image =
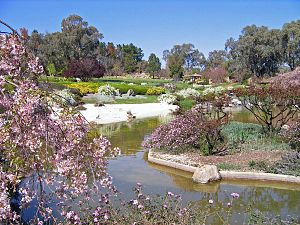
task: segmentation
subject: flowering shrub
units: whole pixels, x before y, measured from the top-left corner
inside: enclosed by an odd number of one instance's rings
[[[200,97],[200,93],[196,90],[191,88],[186,88],[188,89],[179,90],[181,91],[177,92],[178,95],[184,98],[196,98]]]
[[[213,87],[207,88],[201,93],[204,95],[208,95],[212,94],[215,95],[219,95],[225,92],[227,90],[223,87],[219,86],[214,88]]]
[[[16,176],[10,173],[6,173],[4,172],[2,167],[0,167],[0,223],[4,223],[5,221],[16,222],[18,222],[17,221],[19,217],[16,213],[11,210],[9,194],[9,186],[18,184],[21,181],[17,180]]]
[[[58,90],[54,92],[52,97],[54,100],[62,102],[63,104],[70,105],[76,105],[75,97],[74,94],[72,94],[68,89],[64,89],[62,90]]]
[[[196,112],[192,110],[186,113],[186,114],[178,116],[172,121],[157,128],[143,143],[143,147],[150,149],[161,149],[174,150],[181,149],[188,146],[199,147],[199,142],[201,135],[202,131],[203,121],[202,114]]]
[[[66,87],[78,89],[81,95],[92,94],[97,93],[97,92],[99,88],[99,84],[95,83],[79,82],[75,83],[73,83],[65,85],[68,86]]]
[[[216,97],[208,98],[200,98],[201,103],[184,114],[178,116],[173,120],[166,124],[159,126],[142,144],[142,146],[148,149],[159,150],[163,150],[175,152],[182,151],[199,150],[204,154],[208,155],[217,154],[224,154],[227,148],[225,139],[221,133],[221,130],[224,124],[228,123],[228,113],[224,111],[224,106],[226,106],[230,99],[226,95],[215,98]]]
[[[172,93],[174,93],[176,89],[176,87],[175,83],[165,83],[164,86],[165,89]]]
[[[115,95],[117,90],[113,87],[108,84],[107,85],[101,86],[99,87],[98,92],[98,93],[102,95],[113,96]]]
[[[160,150],[174,151],[172,152],[191,150],[197,149],[203,151],[203,153],[211,155],[212,154],[216,154],[220,151],[223,151],[224,144],[225,140],[221,134],[221,126],[227,122],[227,117],[225,118],[211,119],[202,112],[196,109],[191,109],[193,110],[187,111],[184,115],[180,115],[170,122],[159,127],[143,142],[142,146],[149,149]],[[222,148],[218,148],[216,147],[222,143]]]
[[[175,103],[177,99],[176,96],[175,96],[171,94],[163,94],[159,96],[158,99],[158,100],[160,103],[173,104]]]
[[[162,87],[151,87],[153,88],[149,88],[146,93],[148,95],[160,95],[164,93],[165,93],[165,89]]]

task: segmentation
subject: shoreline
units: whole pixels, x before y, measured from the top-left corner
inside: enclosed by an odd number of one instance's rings
[[[247,172],[231,171],[227,171],[223,170],[225,171],[219,171],[219,172],[221,176],[221,180],[250,180],[269,181],[284,182],[291,183],[300,184],[300,177],[293,176],[289,175],[276,174],[259,172]],[[181,170],[192,173],[194,173],[198,167],[190,165],[188,165],[176,162],[169,160],[161,159],[153,156],[151,150],[149,150],[148,155],[148,161],[157,164]]]

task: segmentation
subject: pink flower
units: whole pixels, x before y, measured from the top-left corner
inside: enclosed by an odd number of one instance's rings
[[[213,204],[215,202],[211,199],[207,202],[209,202],[209,204]]]
[[[133,205],[138,205],[138,201],[137,200],[133,200],[133,204],[132,202]]]
[[[171,192],[167,192],[168,196],[173,196],[175,195]]]
[[[239,198],[239,194],[237,193],[233,193],[235,192],[231,193],[231,196],[234,198]]]

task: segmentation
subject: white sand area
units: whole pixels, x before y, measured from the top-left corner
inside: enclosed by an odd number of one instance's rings
[[[106,104],[101,107],[96,107],[92,104],[86,104],[83,106],[87,109],[81,111],[82,115],[90,122],[95,122],[98,124],[105,124],[117,122],[128,121],[128,112],[129,112],[138,119],[143,118],[166,115],[177,110],[178,106],[174,105],[170,105],[162,103],[145,103],[143,104]]]

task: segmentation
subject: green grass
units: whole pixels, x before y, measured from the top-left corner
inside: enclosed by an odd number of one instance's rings
[[[239,170],[241,169],[240,165],[233,164],[229,163],[219,163],[217,166],[218,169],[221,170],[230,170],[228,171],[235,170]]]
[[[179,104],[180,108],[182,111],[186,111],[192,108],[195,104],[195,100],[190,99],[186,98],[188,99],[183,99],[179,101]]]
[[[190,88],[193,88],[192,84],[185,83],[185,82],[180,81],[176,83],[176,89],[178,90]]]
[[[284,142],[284,141],[279,135],[275,134],[265,134],[262,129],[260,125],[256,124],[245,123],[237,122],[231,122],[222,128],[222,132],[227,139],[230,147],[232,151],[239,150],[244,151],[259,150],[266,151],[281,150],[285,151],[292,150],[288,143]]]

